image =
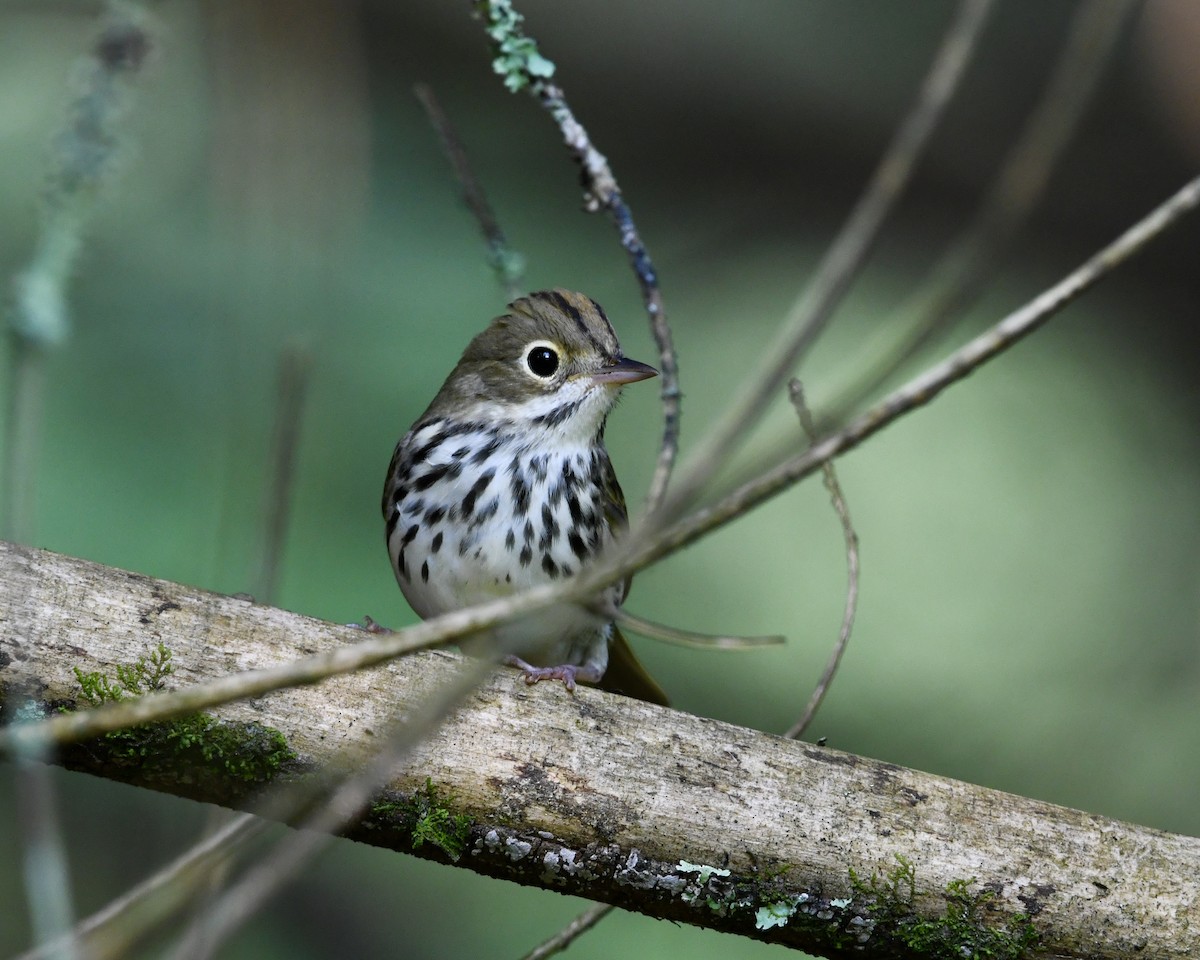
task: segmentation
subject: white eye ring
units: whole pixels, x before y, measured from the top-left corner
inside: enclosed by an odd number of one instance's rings
[[[524,369],[532,376],[541,381],[546,381],[552,379],[562,366],[561,349],[556,343],[540,340],[532,342],[526,346],[523,352],[523,361]]]

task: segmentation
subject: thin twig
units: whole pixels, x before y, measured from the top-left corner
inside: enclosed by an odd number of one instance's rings
[[[647,535],[648,524],[638,524],[610,557],[576,577],[439,616],[396,632],[369,636],[359,642],[268,669],[248,671],[170,693],[153,693],[134,700],[0,729],[0,757],[14,755],[27,740],[76,741],[139,723],[167,719],[289,686],[300,685],[382,663],[391,658],[495,626],[559,602],[590,602],[602,589],[679,550],[813,473],[824,463],[852,449],[899,418],[923,406],[950,387],[1027,336],[1200,205],[1200,180],[1198,176],[1058,283],[1013,312],[959,350],[893,392],[837,433],[736,488],[717,502],[689,514],[665,530]]]
[[[444,151],[462,190],[464,201],[482,229],[487,246],[489,263],[503,287],[509,300],[514,300],[520,295],[525,267],[525,259],[520,253],[512,249],[488,201],[485,191],[470,166],[465,149],[453,125],[443,110],[431,87],[426,84],[416,84],[414,90],[443,146]]]
[[[923,82],[914,105],[898,129],[846,223],[826,253],[813,279],[790,309],[777,338],[717,425],[702,439],[672,491],[666,514],[676,514],[687,507],[761,416],[781,386],[832,318],[834,311],[864,265],[879,236],[880,227],[908,183],[919,157],[957,88],[978,39],[993,0],[962,0]]]
[[[524,956],[523,960],[543,960],[563,951],[580,936],[588,931],[616,908],[609,904],[594,904],[580,914],[564,927],[551,937],[544,941]]]
[[[313,358],[307,347],[294,343],[285,347],[280,356],[277,388],[275,417],[270,448],[270,468],[264,500],[264,537],[259,575],[254,594],[259,601],[274,605],[281,571],[281,557],[290,517],[295,484],[295,469],[304,403],[311,377]]]
[[[615,605],[607,604],[602,607],[603,614],[617,623],[642,636],[664,642],[695,649],[726,650],[756,649],[765,646],[780,645],[786,642],[782,635],[741,636],[702,633],[673,627],[643,618]]]
[[[664,501],[677,455],[680,435],[681,397],[677,357],[656,270],[634,222],[632,212],[625,200],[605,157],[594,147],[584,127],[575,117],[561,88],[551,83],[541,82],[534,85],[533,92],[558,125],[564,141],[579,164],[583,175],[589,209],[605,209],[617,230],[641,289],[643,301],[659,353],[664,426],[659,454],[645,500],[646,513],[655,512]]]
[[[1045,189],[1055,165],[1075,133],[1137,0],[1094,0],[1077,6],[1062,52],[1041,97],[991,185],[971,224],[947,246],[947,253],[932,270],[920,289],[894,312],[897,319],[915,318],[917,325],[869,370],[859,370],[855,385],[830,404],[825,423],[838,423],[865,398],[874,393],[887,379],[950,328],[978,296],[994,266],[1032,212]],[[880,323],[880,331],[893,329],[894,323]]]
[[[899,418],[923,406],[962,379],[1027,336],[1200,205],[1200,177],[1195,178],[1058,283],[1013,312],[954,353],[894,391],[835,434],[743,484],[713,504],[693,512],[659,536],[638,538],[636,529],[626,541],[627,548],[616,569],[621,572],[635,571],[679,550],[813,473],[824,463],[851,450]]]
[[[859,588],[859,543],[835,469],[831,461],[822,464],[824,481],[841,524],[846,546],[848,582],[843,618],[837,641],[820,678],[801,716],[783,736],[790,739],[799,739],[810,724],[821,704],[833,680],[851,636],[856,611]],[[801,381],[794,377],[789,384],[789,395],[797,411],[803,429],[813,443],[817,442],[818,436],[811,412],[806,402]]]
[[[523,16],[512,7],[512,0],[476,0],[475,6],[486,25],[495,56],[493,67],[511,91],[527,90],[553,118],[570,153],[580,166],[586,207],[590,212],[605,210],[616,229],[639,285],[659,355],[664,426],[660,450],[645,501],[647,514],[656,511],[664,502],[678,451],[681,407],[677,357],[655,268],[606,157],[595,146],[581,122],[576,118],[561,88],[550,81],[556,66],[540,54],[535,40],[524,33]]]

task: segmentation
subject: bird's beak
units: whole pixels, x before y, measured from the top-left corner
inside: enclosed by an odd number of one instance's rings
[[[620,386],[658,376],[658,370],[644,363],[622,357],[616,361],[603,367],[600,371],[589,377],[595,383],[608,386]]]

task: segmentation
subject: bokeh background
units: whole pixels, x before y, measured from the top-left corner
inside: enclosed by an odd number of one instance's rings
[[[582,288],[607,306],[630,356],[654,360],[635,284],[607,222],[581,213],[577,177],[546,115],[500,86],[469,4],[418,0],[261,0],[236,4],[169,0],[149,5],[153,42],[71,284],[72,336],[51,357],[32,542],[47,548],[227,593],[254,589],[280,351],[297,344],[313,356],[278,604],[335,621],[411,622],[386,560],[377,501],[393,443],[429,400],[470,336],[504,305],[479,238],[411,88],[430,82],[457,126],[510,240],[528,259],[526,285]],[[1197,222],[1188,221],[1016,349],[838,464],[864,557],[858,626],[835,687],[810,733],[841,749],[1172,831],[1200,834],[1200,484]],[[916,89],[954,5],[778,0],[734,4],[681,0],[526,0],[520,6],[578,113],[613,164],[660,272],[683,368],[685,454],[753,365],[847,212]],[[638,649],[681,709],[769,731],[783,731],[800,711],[837,635],[846,583],[841,532],[820,483],[809,482],[639,578],[629,606],[642,615],[697,630],[787,634],[785,649],[736,654],[690,652],[642,641]],[[939,355],[1058,279],[1194,175],[1200,148],[1197,8],[1163,1],[1130,16],[1076,140],[1064,155],[1038,211]],[[803,370],[816,409],[850,381],[876,337],[906,320],[895,312],[966,222],[1051,71],[1076,5],[1056,0],[1012,0],[995,11],[978,56],[879,252]],[[219,956],[224,957],[517,956],[574,916],[584,903],[337,841]],[[31,256],[51,143],[66,117],[102,13],[97,3],[6,0],[0,7],[0,268],[6,287]],[[55,775],[79,911],[95,909],[194,839],[210,815],[199,805],[58,771]],[[783,949],[621,914],[573,947],[574,956],[783,957]],[[635,387],[612,418],[609,446],[635,512],[652,468],[660,422],[654,386]],[[27,944],[10,767],[0,769],[0,956]],[[801,441],[784,398],[747,450]]]

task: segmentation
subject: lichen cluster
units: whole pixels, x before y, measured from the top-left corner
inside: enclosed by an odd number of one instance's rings
[[[512,0],[478,0],[476,6],[477,14],[486,20],[486,29],[493,46],[493,71],[504,78],[503,82],[510,91],[517,92],[551,77],[555,71],[555,64],[540,54],[535,40],[525,34],[522,25],[524,18],[513,6]]]

